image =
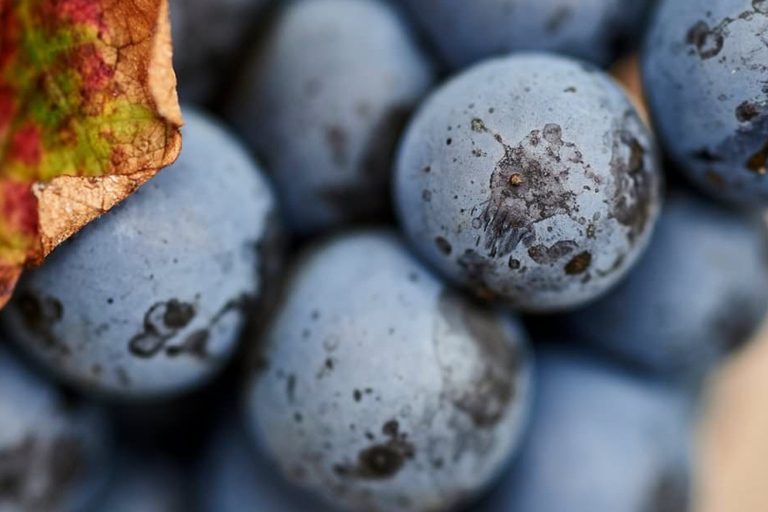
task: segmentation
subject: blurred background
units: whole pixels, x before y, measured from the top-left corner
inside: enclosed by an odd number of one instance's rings
[[[768,426],[768,323],[766,323],[750,345],[724,365],[710,380],[705,394],[703,414],[699,432],[699,472],[696,507],[699,512],[730,512],[735,511],[760,512],[768,510]]]

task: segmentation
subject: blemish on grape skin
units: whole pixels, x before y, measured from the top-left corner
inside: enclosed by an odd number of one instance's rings
[[[735,111],[735,115],[738,121],[745,123],[751,121],[760,115],[761,110],[758,105],[747,101],[745,101],[738,105]]]
[[[440,251],[447,256],[451,254],[452,250],[451,244],[443,237],[438,237],[435,239],[435,243]]]
[[[59,339],[54,332],[53,326],[63,318],[64,312],[63,306],[58,299],[51,297],[40,297],[31,290],[20,291],[17,295],[15,307],[18,308],[22,320],[27,328],[36,335],[36,338],[43,342],[47,349],[57,350],[63,355],[69,354],[70,350],[68,346]]]
[[[621,124],[614,132],[611,150],[610,172],[614,175],[615,189],[612,200],[612,216],[620,223],[628,228],[627,235],[628,241],[632,245],[644,234],[651,218],[654,199],[654,192],[657,188],[657,177],[648,171],[645,158],[649,158],[649,152],[635,135],[641,122],[634,111],[626,111],[622,119]]]
[[[452,292],[444,290],[440,297],[438,306],[440,318],[448,323],[452,331],[469,337],[478,349],[480,360],[474,376],[467,385],[458,385],[454,380],[448,367],[443,368],[443,381],[446,395],[457,409],[468,415],[476,428],[490,428],[496,425],[505,415],[515,397],[515,383],[521,361],[518,354],[509,342],[509,336],[504,331],[498,318],[481,309],[472,306],[462,301]],[[444,341],[437,335],[433,340],[438,354]]]
[[[582,252],[571,259],[565,267],[565,273],[569,275],[579,275],[584,273],[590,266],[592,262],[592,257],[591,253],[587,252]]]
[[[504,147],[504,154],[490,178],[490,198],[472,225],[481,230],[484,240],[483,247],[490,258],[504,256],[515,250],[520,242],[532,243],[533,225],[556,215],[569,215],[576,207],[576,195],[566,189],[564,182],[573,165],[581,162],[581,153],[573,143],[563,141],[561,126],[547,123],[542,130],[533,130],[521,143],[514,147],[507,145],[499,134],[494,135],[495,140]]]
[[[699,21],[689,30],[686,36],[686,43],[695,46],[699,56],[702,60],[707,60],[718,55],[723,48],[724,38],[721,27],[717,26],[712,28],[704,21]]]
[[[131,338],[128,343],[128,351],[136,357],[145,358],[151,358],[160,352],[164,347],[166,342],[187,325],[195,316],[195,308],[193,304],[180,301],[176,298],[153,304],[144,315],[143,330]]]
[[[333,468],[334,473],[341,479],[356,478],[366,480],[381,480],[393,478],[403,467],[409,461],[414,459],[416,455],[415,447],[407,440],[407,434],[399,432],[399,424],[395,419],[386,422],[382,428],[382,433],[390,438],[386,443],[375,444],[360,451],[355,464],[336,464]],[[374,436],[371,434],[368,439],[373,440]]]

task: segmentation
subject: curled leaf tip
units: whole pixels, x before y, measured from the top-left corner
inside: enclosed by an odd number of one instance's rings
[[[180,152],[182,119],[176,89],[176,78],[173,70],[168,0],[0,0],[0,306],[5,305],[23,266],[37,264],[62,241],[125,198],[164,167],[174,162]]]

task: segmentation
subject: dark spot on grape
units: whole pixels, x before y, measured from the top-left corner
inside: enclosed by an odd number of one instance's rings
[[[295,403],[296,378],[296,375],[292,374],[288,376],[286,384],[286,389],[288,400],[291,404]]]
[[[724,38],[721,27],[710,28],[708,24],[704,21],[700,21],[690,28],[686,36],[686,43],[695,46],[700,58],[706,60],[714,57],[718,55],[722,49],[724,42]]]
[[[442,253],[446,255],[450,255],[452,251],[452,247],[450,243],[446,239],[442,237],[436,237],[435,242],[438,248]]]
[[[614,178],[615,187],[612,199],[612,216],[620,223],[629,228],[627,236],[632,244],[644,233],[650,219],[652,206],[658,183],[655,175],[646,168],[645,162],[647,150],[632,133],[642,132],[641,121],[633,111],[627,111],[619,128],[614,131],[613,136],[610,170]]]
[[[339,166],[345,166],[348,160],[347,149],[347,145],[348,139],[345,130],[339,126],[334,125],[328,127],[325,132],[326,140],[331,150],[335,164]]]
[[[382,432],[391,438],[385,443],[376,444],[359,452],[356,464],[338,464],[334,466],[334,472],[341,478],[356,478],[368,480],[378,480],[391,478],[396,475],[408,460],[415,459],[415,447],[407,441],[407,434],[399,432],[399,425],[396,420],[389,420],[382,428]],[[372,441],[375,437],[368,431],[365,436]]]
[[[735,113],[737,120],[741,122],[748,122],[752,120],[757,117],[760,113],[760,108],[755,104],[751,103],[747,101],[745,101],[740,104],[736,107]]]
[[[376,479],[391,478],[401,469],[404,464],[404,458],[399,452],[386,446],[374,446],[359,452],[358,471],[357,475],[363,478]]]
[[[362,398],[362,393],[360,390],[356,389],[355,389],[353,393],[353,397],[355,401],[356,402],[360,402]]]
[[[165,312],[163,316],[163,321],[168,328],[175,329],[180,329],[186,326],[195,316],[195,308],[193,304],[182,302],[176,299],[172,299],[165,304]]]
[[[487,131],[487,129],[484,124],[484,122],[480,119],[476,118],[471,121],[471,130],[478,133],[482,133]]]
[[[546,23],[545,28],[548,34],[553,34],[559,31],[562,26],[573,16],[573,11],[571,7],[567,6],[562,6],[556,10]]]
[[[383,425],[382,429],[382,433],[393,438],[397,437],[399,433],[399,424],[397,420],[389,420]]]
[[[578,244],[575,241],[569,240],[559,241],[549,247],[542,245],[537,245],[532,247],[527,251],[533,261],[540,265],[550,265],[554,264],[562,258],[573,252],[578,248]]]
[[[143,331],[132,337],[128,343],[128,349],[134,355],[141,358],[151,358],[163,349],[167,341],[190,322],[195,315],[194,305],[174,299],[168,301],[156,303],[145,313],[143,323]]]
[[[576,275],[583,274],[590,266],[592,261],[592,257],[591,253],[585,251],[585,252],[580,253],[571,259],[568,263],[565,268],[565,273],[569,275]]]
[[[15,306],[18,310],[24,325],[35,337],[43,342],[45,348],[58,351],[62,356],[70,353],[69,347],[60,340],[54,333],[53,326],[63,318],[64,310],[62,303],[56,298],[39,296],[33,292],[24,290],[18,293],[14,301]]]
[[[720,162],[724,159],[720,156],[711,152],[708,148],[702,148],[691,154],[693,158],[707,162]]]

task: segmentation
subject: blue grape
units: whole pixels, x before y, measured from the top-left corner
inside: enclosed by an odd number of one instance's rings
[[[332,510],[282,479],[271,462],[258,455],[244,432],[234,423],[220,427],[214,434],[199,464],[197,477],[195,481],[200,512],[243,512],[247,511],[270,512],[303,511],[328,512]]]
[[[567,315],[566,324],[572,335],[635,364],[669,378],[696,383],[708,368],[746,341],[760,323],[768,307],[768,248],[765,225],[761,219],[722,209],[692,195],[678,192],[669,196],[647,253],[627,279],[608,295],[590,306]]]
[[[669,155],[696,184],[717,197],[740,204],[768,204],[768,179],[765,175],[768,133],[768,86],[765,78],[768,71],[768,50],[763,36],[768,26],[768,2],[761,0],[666,0],[661,3],[648,34],[642,61],[643,75],[649,108],[661,143]]]
[[[395,143],[407,116],[434,80],[430,62],[417,46],[400,17],[390,6],[375,0],[308,0],[291,3],[280,14],[266,41],[249,63],[236,93],[230,98],[228,110],[233,123],[264,159],[268,170],[274,179],[290,225],[301,234],[317,233],[345,223],[370,221],[386,215],[389,211],[388,186]]]
[[[190,510],[184,472],[174,462],[155,455],[141,453],[123,453],[118,461],[117,466],[106,492],[90,510],[92,512],[183,512]]]
[[[397,236],[381,232],[361,232],[335,238],[303,258],[285,291],[285,297],[265,338],[264,369],[257,373],[247,398],[250,431],[288,477],[345,510],[403,511],[449,510],[483,490],[496,476],[517,449],[530,397],[530,378],[525,338],[515,318],[478,308],[447,288],[410,256]]]
[[[264,294],[264,277],[259,273],[276,251],[275,204],[271,190],[252,161],[231,136],[211,120],[192,110],[185,110],[184,148],[177,163],[166,169],[119,206],[88,226],[54,252],[43,267],[32,272],[21,282],[13,300],[3,313],[3,320],[20,346],[62,377],[86,391],[106,393],[116,398],[149,398],[181,393],[211,378],[233,352],[249,304]]]
[[[608,65],[639,36],[650,2],[646,0],[475,0],[401,0],[425,30],[444,59],[455,68],[461,68],[493,56],[510,52],[525,51],[551,51],[587,60],[602,66]]]
[[[3,348],[0,348],[0,508],[5,512],[79,512],[99,494],[104,487],[112,463],[111,448],[106,419],[100,410],[88,405],[73,402],[48,382],[42,380],[25,368]]]
[[[248,41],[249,32],[258,21],[260,13],[270,0],[170,0],[170,10],[174,52],[174,68],[177,74],[179,94],[183,101],[204,102],[212,100],[215,94],[222,88],[227,72],[241,51],[241,46]]]
[[[537,389],[531,424],[521,452],[485,512],[640,512],[686,512],[689,499],[689,423],[687,402],[654,382],[627,375],[601,363],[562,352],[549,350],[539,354],[536,368]]]
[[[608,76],[588,64],[545,54],[527,54],[488,61],[469,70],[445,84],[426,101],[409,126],[400,149],[395,176],[395,198],[398,216],[414,246],[437,270],[482,297],[497,298],[526,311],[550,311],[577,306],[604,293],[630,269],[647,244],[659,211],[661,179],[655,142],[624,93]]]

